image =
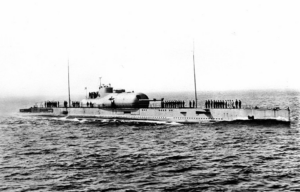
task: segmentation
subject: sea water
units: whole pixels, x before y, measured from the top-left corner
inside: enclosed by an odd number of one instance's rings
[[[2,102],[2,111],[0,119],[0,191],[148,191],[294,191],[300,191],[300,125],[298,120],[300,111],[299,92],[293,91],[247,91],[243,92],[208,92],[199,94],[199,106],[204,106],[205,99],[241,99],[244,104],[253,104],[260,107],[265,106],[274,106],[291,107],[291,125],[278,123],[268,124],[244,123],[212,123],[188,125],[165,123],[145,122],[95,121],[83,119],[51,118],[29,117],[7,112],[16,110],[26,102],[21,99]],[[188,99],[192,97],[193,93],[151,93],[149,97],[177,99]]]

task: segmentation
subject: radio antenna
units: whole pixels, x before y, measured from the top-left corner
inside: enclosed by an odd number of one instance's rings
[[[71,103],[70,92],[70,82],[69,69],[69,58],[68,60],[68,88],[69,102],[69,107],[71,107]]]
[[[195,94],[195,103],[196,105],[195,105],[197,109],[197,95],[196,82],[196,77],[195,64],[194,49],[194,40],[193,42],[193,61],[194,75],[194,80]]]

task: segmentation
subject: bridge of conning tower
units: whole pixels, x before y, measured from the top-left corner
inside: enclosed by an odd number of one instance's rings
[[[118,89],[114,90],[113,87],[109,86],[108,86],[102,85],[104,86],[100,86],[99,89],[99,96],[100,98],[104,97],[109,94],[114,93],[121,93],[125,92],[125,89]]]
[[[109,94],[112,93],[113,93],[113,87],[109,86],[100,86],[99,89],[99,97],[104,97]]]

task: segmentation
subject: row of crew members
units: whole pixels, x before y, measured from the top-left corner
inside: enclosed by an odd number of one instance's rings
[[[172,100],[170,101],[162,101],[161,106],[163,108],[185,108],[185,101],[181,100]],[[195,108],[195,101],[193,100],[194,101],[189,101],[189,108]]]
[[[46,101],[45,103],[45,107],[59,107],[59,102],[57,101]]]
[[[77,101],[76,102],[72,102],[72,107],[77,108],[83,107],[83,105],[81,105],[81,103]],[[88,107],[94,107],[94,104],[91,102],[87,102],[86,105]],[[68,107],[68,102],[66,101],[64,101],[64,107]]]
[[[80,106],[80,102],[76,101],[74,102],[73,100],[72,105],[74,108],[79,108]]]
[[[80,102],[76,101],[72,101],[72,107],[77,108],[81,107],[80,106]],[[66,101],[64,101],[64,107],[68,108],[66,107],[68,107],[68,102]],[[58,104],[59,104],[59,103],[58,102]]]
[[[99,92],[89,92],[89,98],[93,99],[98,97],[99,96]]]
[[[161,106],[163,108],[184,108],[185,104],[185,102],[180,100],[173,100],[169,101],[162,101]]]
[[[92,107],[90,108],[94,107],[94,104],[91,102],[87,102],[86,106],[88,107]]]
[[[107,85],[104,85],[104,84],[99,87],[101,88],[107,88],[111,87],[111,84]]]
[[[193,100],[194,101],[189,101],[189,107],[191,108],[195,108],[195,101]]]
[[[82,107],[80,102],[76,101],[77,102],[72,102],[72,107],[76,108],[83,107],[83,105]],[[94,107],[94,104],[91,102],[87,102],[86,105],[88,107]],[[68,107],[68,102],[66,101],[64,101],[64,107]]]
[[[236,101],[232,100],[206,100],[205,103],[205,108],[241,108],[242,104],[241,100],[237,100],[236,98]]]

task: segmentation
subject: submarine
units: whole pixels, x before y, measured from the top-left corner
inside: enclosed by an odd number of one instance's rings
[[[44,102],[29,108],[24,109],[20,109],[19,113],[30,115],[49,117],[61,117],[83,119],[108,120],[125,120],[148,121],[186,124],[195,123],[229,122],[236,121],[254,121],[258,122],[265,121],[270,121],[290,123],[290,108],[282,109],[278,107],[274,108],[265,108],[251,107],[244,105],[240,107],[238,106],[228,106],[228,105],[215,108],[216,107],[202,107],[187,105],[189,102],[171,102],[167,105],[168,101],[165,101],[164,98],[158,99],[150,99],[145,93],[126,92],[125,89],[115,89],[111,86],[105,86],[100,83],[99,90],[91,93],[85,98],[77,102],[65,101],[63,105],[59,105],[59,103],[48,103]]]
[[[101,77],[99,88],[96,92],[92,92],[84,99],[71,103],[70,95],[69,66],[68,67],[68,82],[69,102],[65,101],[62,106],[57,102],[43,102],[32,107],[18,110],[21,114],[51,117],[59,117],[83,119],[108,120],[124,120],[145,121],[188,124],[189,123],[201,123],[224,122],[242,121],[261,122],[278,122],[290,124],[290,111],[289,107],[284,109],[278,107],[272,108],[261,108],[243,105],[242,107],[241,103],[235,105],[234,102],[218,102],[217,105],[209,105],[206,103],[205,107],[199,108],[197,104],[196,76],[194,50],[193,51],[194,85],[195,89],[195,100],[189,102],[176,100],[169,101],[165,101],[164,98],[158,99],[150,99],[146,94],[142,93],[126,92],[125,89],[115,89],[110,85],[105,85],[101,84]]]

